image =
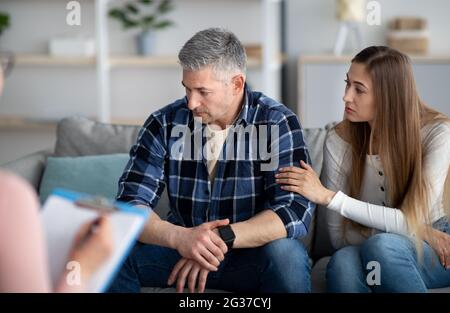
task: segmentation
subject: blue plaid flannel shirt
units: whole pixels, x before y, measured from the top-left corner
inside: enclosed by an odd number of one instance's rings
[[[196,129],[192,112],[187,108],[187,97],[183,98],[151,114],[139,132],[137,141],[130,150],[130,158],[120,179],[117,199],[136,205],[141,204],[154,208],[167,184],[170,208],[167,220],[175,224],[190,227],[196,226],[208,221],[227,218],[233,223],[244,221],[266,209],[271,209],[279,216],[286,228],[288,238],[297,238],[307,234],[316,205],[299,194],[282,190],[276,182],[274,176],[279,168],[293,165],[299,166],[300,159],[310,164],[310,158],[304,139],[303,131],[295,114],[285,106],[258,92],[252,92],[246,86],[244,104],[239,116],[233,125],[246,127],[250,125],[272,127],[277,126],[279,131],[278,139],[269,138],[268,143],[278,142],[278,166],[268,171],[261,170],[261,165],[269,162],[263,159],[247,157],[243,159],[221,157],[217,162],[216,176],[212,184],[209,180],[205,157],[196,158],[177,155],[172,153],[174,148],[183,150],[186,145],[180,145],[180,140],[184,144],[194,143],[194,137],[204,130],[204,125]],[[222,153],[227,150],[227,146],[237,148],[238,141],[230,143],[227,138]],[[173,129],[185,129],[184,137],[172,134]],[[250,136],[245,136],[245,144],[249,144]],[[204,145],[206,141],[202,136],[202,151]]]

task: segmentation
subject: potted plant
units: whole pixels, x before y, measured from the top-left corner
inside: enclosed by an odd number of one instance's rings
[[[134,0],[128,2],[121,7],[117,7],[110,9],[109,16],[121,22],[124,29],[140,28],[140,31],[137,37],[137,45],[139,54],[144,55],[150,55],[153,53],[154,43],[154,31],[163,29],[173,25],[173,22],[167,19],[163,18],[166,14],[173,10],[172,0]]]
[[[12,69],[14,62],[14,57],[13,53],[5,51],[0,51],[0,73],[2,73],[5,77],[9,74]],[[9,14],[4,12],[0,12],[0,36],[10,25],[10,19]]]
[[[7,29],[10,25],[10,19],[8,13],[0,12],[0,36],[3,32],[3,31]]]

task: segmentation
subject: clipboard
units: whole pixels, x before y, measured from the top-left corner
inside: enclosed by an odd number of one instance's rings
[[[151,213],[151,209],[138,208],[121,202],[62,189],[55,189],[45,203],[41,212],[41,218],[46,239],[51,280],[53,287],[57,286],[67,266],[69,255],[75,236],[82,224],[94,220],[100,213],[109,212],[113,238],[113,251],[101,267],[97,270],[86,284],[85,292],[106,292],[135,243],[138,236]]]

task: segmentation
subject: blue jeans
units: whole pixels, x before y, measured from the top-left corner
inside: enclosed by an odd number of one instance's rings
[[[327,288],[329,292],[353,292],[357,293],[380,292],[427,292],[427,289],[450,287],[450,270],[446,270],[439,261],[439,257],[428,243],[423,242],[423,260],[418,260],[414,243],[408,237],[390,233],[380,233],[369,238],[360,246],[347,246],[334,253],[327,267]],[[380,275],[380,284],[367,284],[367,275],[373,271],[373,267],[366,268],[369,261],[375,261],[379,263]],[[433,224],[433,227],[450,235],[450,226],[448,220],[444,217]]]
[[[238,292],[310,292],[310,264],[308,255],[304,247],[298,240],[280,239],[257,248],[243,249],[235,249],[228,251],[217,272],[210,272],[207,278],[206,288]],[[160,246],[137,243],[110,288],[110,292],[139,292],[141,287],[168,287],[167,280],[173,268],[182,256],[175,250]]]

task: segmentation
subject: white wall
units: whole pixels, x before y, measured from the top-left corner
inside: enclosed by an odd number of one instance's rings
[[[331,53],[339,24],[335,18],[335,0],[287,0],[287,10],[286,24],[287,28],[287,51],[289,59],[288,72],[289,95],[287,102],[295,106],[297,102],[297,59],[299,54]],[[372,26],[364,25],[362,29],[366,46],[385,44],[385,40],[388,21],[397,16],[419,16],[427,19],[430,36],[430,54],[450,54],[450,1],[446,0],[379,0],[381,7],[381,26]]]

